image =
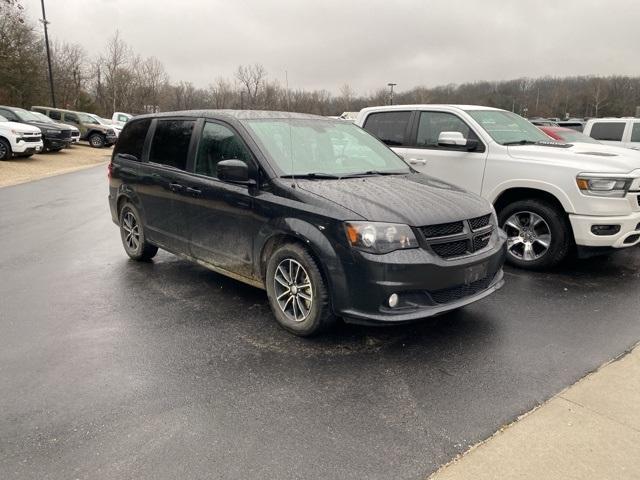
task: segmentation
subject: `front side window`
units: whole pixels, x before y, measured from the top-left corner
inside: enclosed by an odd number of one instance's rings
[[[20,120],[17,115],[13,112],[9,110],[4,109],[0,109],[0,114],[2,115],[10,121],[17,122],[21,121]]]
[[[144,119],[131,123],[124,128],[119,137],[114,152],[115,155],[120,154],[126,154],[134,156],[138,160],[142,160],[143,149],[148,129],[152,119]]]
[[[401,146],[405,144],[405,134],[411,115],[411,111],[390,111],[386,112],[373,113],[368,116],[366,120],[363,128],[389,146]]]
[[[637,122],[633,124],[633,128],[630,142],[640,142],[640,122]]]
[[[350,123],[313,119],[263,119],[244,121],[282,175],[301,175],[313,173],[327,174],[336,176],[364,173],[372,171],[384,173],[409,173],[409,168],[397,155],[367,132]]]
[[[71,123],[78,124],[80,123],[77,115],[68,113],[66,114],[65,115],[65,120]]]
[[[623,122],[595,122],[592,127],[590,134],[591,137],[598,140],[611,141],[622,141],[624,131],[626,124]]]
[[[195,123],[195,120],[160,120],[158,119],[150,152],[149,161],[156,163],[173,167],[184,170],[186,169],[189,148],[191,137]]]
[[[202,135],[198,147],[195,168],[195,173],[217,178],[217,165],[220,161],[234,159],[242,160],[249,165],[252,165],[252,161],[251,156],[247,148],[240,138],[229,128],[220,124],[210,122],[206,122],[203,128]]]
[[[548,136],[531,123],[515,113],[499,110],[467,110],[467,113],[498,143],[504,145],[534,143],[540,142],[547,143],[550,141]]]
[[[421,112],[420,117],[416,142],[417,147],[426,148],[438,148],[451,149],[452,147],[446,146],[442,147],[438,145],[438,138],[442,132],[458,132],[462,134],[464,138],[469,139],[478,140],[478,138],[465,122],[455,115],[447,112]]]

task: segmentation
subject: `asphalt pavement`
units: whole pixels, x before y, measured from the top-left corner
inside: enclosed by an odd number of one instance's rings
[[[139,478],[422,479],[455,456],[635,344],[640,338],[640,248],[575,263],[551,273],[529,273],[507,268],[505,289],[454,314],[402,327],[375,328],[340,325],[332,333],[315,339],[299,339],[280,329],[272,318],[263,292],[162,252],[150,264],[128,261],[108,212],[106,170],[104,166],[0,189],[0,479],[114,479]]]

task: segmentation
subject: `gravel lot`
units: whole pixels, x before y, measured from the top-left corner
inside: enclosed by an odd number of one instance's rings
[[[95,149],[81,143],[58,152],[36,154],[29,158],[15,158],[0,162],[0,187],[18,184],[34,180],[77,170],[108,161],[112,152],[112,148]]]

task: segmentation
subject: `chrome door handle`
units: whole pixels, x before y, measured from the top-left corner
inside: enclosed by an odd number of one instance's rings
[[[419,159],[411,158],[410,160],[409,158],[409,163],[413,165],[426,165],[427,163],[427,161],[423,159]]]

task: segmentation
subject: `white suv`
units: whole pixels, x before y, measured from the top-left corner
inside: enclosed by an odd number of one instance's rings
[[[0,116],[0,160],[7,160],[15,156],[28,157],[43,150],[43,144],[41,130],[37,127],[25,124],[8,121],[5,117]]]
[[[640,118],[599,118],[588,120],[583,133],[606,144],[640,150]]]
[[[376,136],[392,148],[417,170],[483,196],[494,204],[501,225],[508,235],[508,258],[511,263],[524,268],[538,269],[550,267],[562,261],[576,244],[581,257],[613,248],[631,247],[640,243],[640,151],[615,149],[599,144],[569,144],[553,141],[532,124],[514,113],[489,107],[441,105],[405,105],[365,108],[360,112],[355,123]]]

